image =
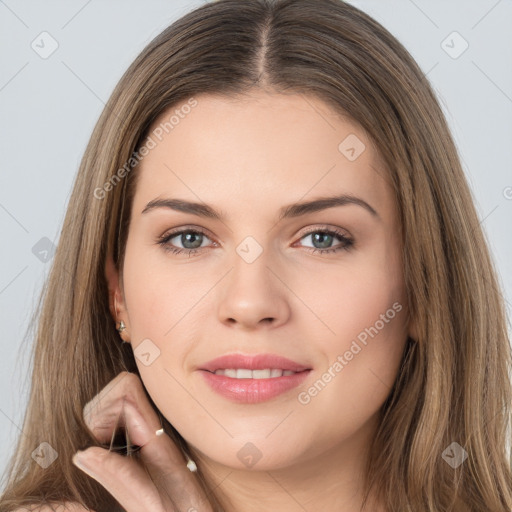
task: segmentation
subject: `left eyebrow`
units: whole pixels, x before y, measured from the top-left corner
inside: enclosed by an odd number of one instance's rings
[[[280,210],[279,220],[286,218],[292,218],[323,210],[325,209],[353,204],[362,207],[374,217],[380,219],[380,215],[378,213],[372,206],[362,199],[348,194],[342,194],[342,195],[330,197],[325,197],[306,202],[299,203],[295,203],[285,207]]]
[[[374,217],[380,219],[380,215],[372,206],[362,199],[348,194],[343,194],[338,196],[328,197],[322,197],[311,201],[294,203],[284,207],[279,210],[279,221],[288,218],[293,218],[335,207],[353,204],[362,207]],[[141,213],[144,214],[157,208],[166,208],[203,217],[210,218],[217,220],[223,220],[223,214],[214,209],[212,206],[202,203],[197,203],[179,199],[164,198],[166,199],[154,199],[148,203]]]

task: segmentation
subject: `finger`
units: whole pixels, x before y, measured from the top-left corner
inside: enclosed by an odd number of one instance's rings
[[[182,454],[169,436],[165,433],[161,436],[155,436],[142,447],[140,453],[150,475],[161,495],[170,498],[176,509],[180,511],[208,512],[212,511],[211,505],[198,482],[196,474],[191,472],[188,468]]]
[[[73,463],[92,478],[102,485],[119,503],[127,512],[146,512],[150,510],[156,512],[168,512],[173,509],[164,506],[156,487],[143,467],[133,459],[111,452],[99,447],[92,447],[77,454],[73,457]]]
[[[97,395],[84,406],[84,420],[95,438],[100,442],[105,443],[111,441],[116,428],[125,424],[122,416],[123,404],[128,401],[138,408],[153,432],[160,427],[160,420],[149,402],[141,381],[137,375],[127,372],[121,372]]]
[[[127,379],[130,372],[122,371],[114,378],[94,397],[86,404],[83,411],[85,416],[88,416],[91,411],[102,403],[100,402],[107,397],[126,377]]]
[[[111,440],[117,425],[122,424],[130,441],[141,447],[139,454],[147,472],[160,494],[161,498],[168,506],[169,502],[177,503],[177,510],[211,511],[211,507],[205,497],[195,475],[189,471],[181,451],[168,435],[156,436],[155,432],[160,428],[160,422],[145,393],[141,380],[137,375],[127,372],[122,372],[84,407],[84,418],[94,436],[102,443]]]
[[[167,434],[159,435],[148,426],[138,410],[129,402],[124,403],[124,413],[127,430],[131,439],[141,447],[139,454],[141,460],[165,503],[171,502],[180,511],[194,510],[201,512],[211,511],[211,508],[198,482],[195,474],[191,473],[187,467],[186,462],[181,451]]]

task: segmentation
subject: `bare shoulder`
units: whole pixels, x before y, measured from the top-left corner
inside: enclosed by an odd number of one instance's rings
[[[33,505],[29,507],[25,507],[14,510],[13,512],[95,512],[91,509],[88,509],[78,503],[66,502],[59,504],[55,504],[51,506],[47,505]]]

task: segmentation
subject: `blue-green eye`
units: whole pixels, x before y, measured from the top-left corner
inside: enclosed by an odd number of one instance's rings
[[[320,248],[314,247],[311,248],[313,253],[318,251],[322,254],[336,252],[340,250],[348,250],[352,247],[354,243],[353,239],[348,237],[340,231],[328,229],[315,229],[300,238],[302,239],[313,235],[313,243],[319,244]],[[342,243],[333,247],[323,248],[327,245],[330,245],[335,238],[338,238]]]
[[[165,251],[177,254],[185,253],[190,256],[201,251],[205,247],[201,247],[205,238],[209,239],[203,231],[189,228],[176,231],[165,235],[157,240],[157,243],[162,246]],[[319,244],[321,247],[305,247],[313,253],[318,252],[322,254],[337,252],[341,250],[348,250],[354,245],[354,240],[340,231],[329,229],[319,229],[317,228],[303,235],[300,240],[309,236],[313,235],[313,244]],[[170,243],[176,237],[183,246],[182,248],[178,247]],[[333,247],[328,247],[337,237],[341,243]]]
[[[201,247],[203,240],[206,236],[205,232],[193,229],[184,229],[184,230],[173,232],[158,240],[158,243],[162,246],[164,250],[176,254],[184,252],[189,254],[189,256],[197,252]],[[176,247],[169,242],[178,237],[180,242],[184,247],[182,248]]]

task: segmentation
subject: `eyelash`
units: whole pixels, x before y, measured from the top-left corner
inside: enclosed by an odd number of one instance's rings
[[[339,246],[327,249],[307,248],[313,253],[318,252],[322,254],[331,253],[335,253],[343,250],[347,251],[351,250],[354,244],[354,240],[335,229],[329,229],[317,229],[311,230],[302,235],[300,239],[312,234],[317,233],[332,235],[340,239],[343,243]],[[169,241],[179,235],[186,233],[200,234],[209,238],[205,231],[198,229],[183,229],[164,235],[157,239],[157,243],[167,252],[175,254],[179,254],[184,252],[189,254],[189,257],[196,253],[205,248],[193,249],[183,249],[174,247],[169,245]]]

